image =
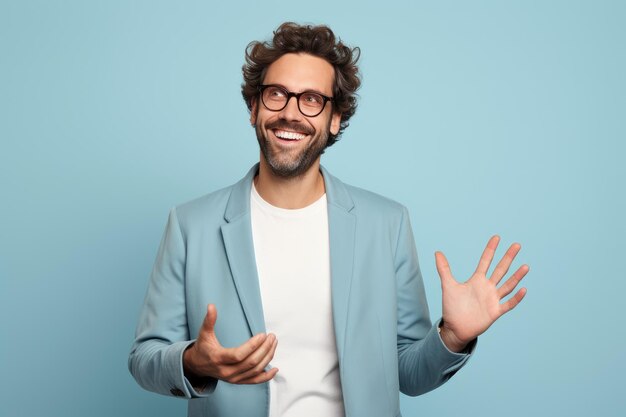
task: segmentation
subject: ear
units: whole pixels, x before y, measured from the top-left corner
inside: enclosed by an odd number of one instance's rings
[[[255,97],[251,99],[250,119],[251,126],[256,124],[257,114],[257,98]]]
[[[333,113],[331,117],[330,133],[333,135],[337,135],[339,131],[340,127],[342,113]]]

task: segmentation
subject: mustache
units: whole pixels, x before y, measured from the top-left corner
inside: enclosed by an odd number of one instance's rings
[[[312,127],[299,123],[295,122],[291,122],[284,120],[279,120],[266,124],[266,129],[270,130],[271,129],[278,129],[295,131],[309,135],[313,135],[316,131]]]

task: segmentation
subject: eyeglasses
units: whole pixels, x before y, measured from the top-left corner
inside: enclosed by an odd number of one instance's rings
[[[295,97],[296,99],[299,111],[305,116],[310,117],[316,117],[324,110],[325,106],[328,101],[333,101],[333,98],[314,91],[306,91],[299,93],[290,92],[286,89],[277,85],[260,85],[259,90],[263,104],[268,110],[277,112],[283,110],[287,105],[291,97]]]

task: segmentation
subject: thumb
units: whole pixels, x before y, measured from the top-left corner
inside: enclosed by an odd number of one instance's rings
[[[214,304],[209,304],[207,307],[207,312],[200,331],[201,336],[211,338],[215,338],[214,328],[217,318],[217,312],[216,308]]]
[[[442,286],[450,283],[454,281],[449,264],[445,256],[442,252],[438,251],[435,254],[436,266],[438,273],[440,277]]]

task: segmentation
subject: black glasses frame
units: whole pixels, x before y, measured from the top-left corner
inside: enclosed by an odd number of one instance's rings
[[[292,97],[295,97],[298,109],[304,116],[309,117],[315,117],[322,113],[325,108],[327,102],[334,102],[334,97],[329,97],[316,91],[310,90],[305,91],[298,93],[290,92],[285,88],[279,85],[271,84],[269,85],[260,85],[258,89],[259,91],[261,100],[266,109],[276,112],[281,111],[288,105],[289,101]],[[287,99],[284,105],[279,109],[272,109],[267,106],[263,99],[263,93],[265,89],[270,88],[268,87],[276,88],[284,92]],[[300,97],[305,94],[315,94],[321,96],[323,100],[323,104],[319,112],[313,115],[307,114],[303,112],[300,106]]]

